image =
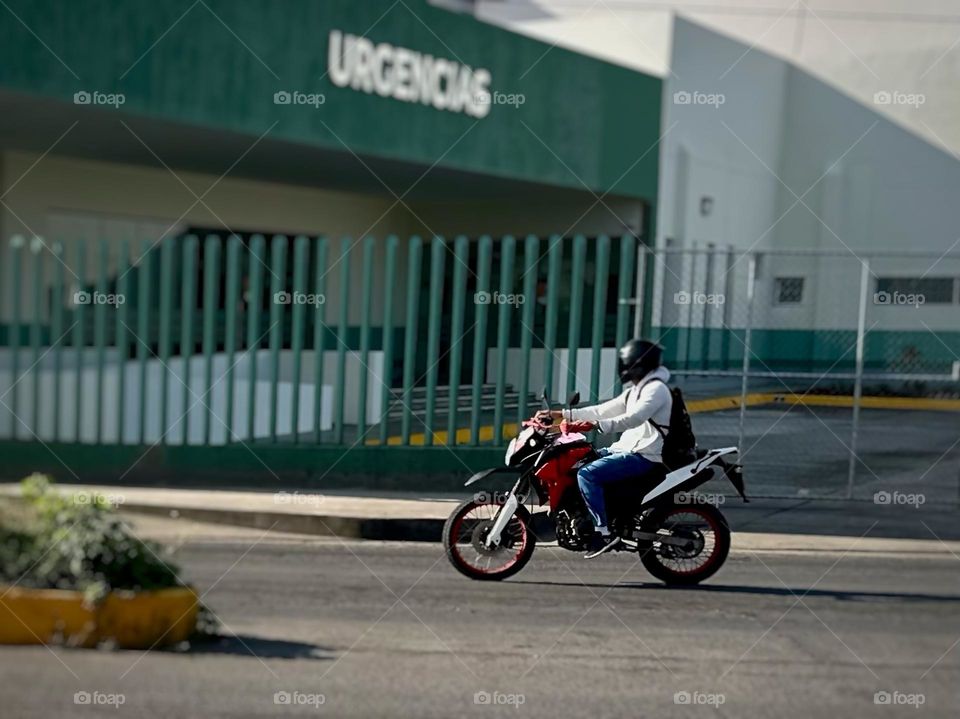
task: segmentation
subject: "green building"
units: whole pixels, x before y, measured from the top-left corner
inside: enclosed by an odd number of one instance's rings
[[[289,0],[204,3],[10,0],[0,44],[0,239],[0,385],[7,394],[0,410],[0,434],[26,466],[60,466],[36,439],[101,472],[126,468],[151,447],[132,475],[183,465],[264,473],[247,448],[252,442],[272,471],[320,475],[337,463],[337,472],[412,468],[457,469],[493,455],[503,427],[524,414],[531,393],[545,383],[556,394],[580,382],[594,396],[610,391],[598,383],[609,350],[632,329],[636,247],[653,237],[661,111],[661,80],[510,33],[423,2]],[[392,444],[445,444],[427,451]]]

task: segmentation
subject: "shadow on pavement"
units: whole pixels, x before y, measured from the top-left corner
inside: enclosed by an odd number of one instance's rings
[[[330,660],[336,657],[332,649],[302,642],[241,635],[232,636],[219,636],[191,641],[184,653],[191,654],[214,654],[244,656],[261,659],[301,659]]]
[[[614,585],[616,588],[679,592],[699,592],[779,596],[805,599],[809,597],[834,599],[840,601],[868,602],[903,601],[960,603],[960,595],[929,594],[898,592],[853,591],[797,588],[726,585],[705,585],[688,587],[680,586],[670,586],[652,583],[623,583]],[[522,580],[512,580],[511,583],[536,585],[576,587],[581,586],[593,589],[612,589],[611,585],[598,583]]]

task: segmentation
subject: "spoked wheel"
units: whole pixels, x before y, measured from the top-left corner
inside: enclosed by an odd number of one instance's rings
[[[722,514],[712,505],[704,503],[676,505],[655,511],[644,524],[649,531],[655,531],[662,535],[684,540],[682,544],[660,544],[641,551],[643,565],[652,575],[668,584],[689,585],[696,584],[713,575],[725,562],[730,546],[730,531]]]
[[[496,546],[486,547],[486,540],[502,504],[492,499],[471,499],[461,504],[446,521],[443,531],[443,541],[449,560],[458,571],[472,579],[483,580],[500,580],[519,572],[529,560],[535,548],[535,537],[529,526],[530,514],[524,507],[520,506],[501,533],[500,540]]]

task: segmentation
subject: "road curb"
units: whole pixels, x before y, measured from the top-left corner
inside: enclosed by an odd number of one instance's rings
[[[120,507],[123,511],[161,517],[176,517],[197,521],[289,533],[384,541],[441,542],[444,519],[407,518],[380,518],[295,514],[287,512],[278,512],[180,507],[169,507],[151,504],[140,504],[127,502]]]
[[[129,502],[121,506],[122,511],[158,517],[174,518],[284,533],[366,540],[429,543],[441,543],[444,518],[380,518],[264,511],[179,507]],[[905,556],[919,557],[960,556],[960,542],[946,542],[922,539],[739,531],[734,533],[734,553],[833,554],[859,556]],[[555,541],[553,526],[543,512],[533,515],[533,530],[541,542]]]

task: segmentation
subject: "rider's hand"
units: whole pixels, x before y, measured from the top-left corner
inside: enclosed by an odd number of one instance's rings
[[[597,427],[597,423],[590,421],[573,421],[563,420],[560,426],[562,434],[575,433],[583,433],[591,431]]]

